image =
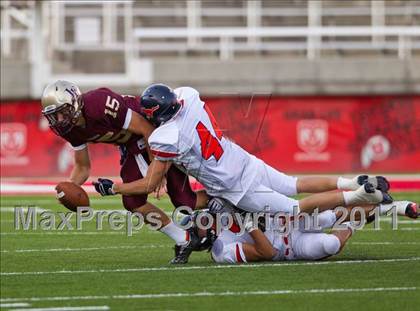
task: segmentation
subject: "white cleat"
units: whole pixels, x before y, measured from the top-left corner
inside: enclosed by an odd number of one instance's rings
[[[348,193],[351,193],[351,197],[348,203],[353,204],[371,204],[388,203],[392,203],[393,201],[392,197],[387,193],[374,188],[376,187],[370,183],[366,183],[360,187],[356,190]]]

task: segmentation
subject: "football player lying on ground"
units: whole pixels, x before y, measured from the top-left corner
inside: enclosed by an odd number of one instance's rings
[[[247,152],[235,143],[224,137],[208,107],[201,101],[198,91],[189,87],[178,88],[173,91],[165,85],[155,84],[148,87],[141,96],[141,112],[156,128],[147,140],[154,158],[145,177],[134,181],[114,184],[111,180],[102,179],[98,181],[101,185],[101,195],[121,194],[125,196],[146,194],[152,192],[161,182],[167,172],[175,165],[199,181],[210,196],[224,198],[240,209],[248,212],[293,213],[296,208],[298,212],[311,213],[316,206],[321,211],[339,206],[351,206],[363,204],[375,204],[383,202],[391,202],[392,198],[387,193],[389,185],[384,177],[359,176],[352,179],[340,177],[294,177],[283,174]],[[188,257],[193,246],[190,242],[180,249],[179,256]],[[304,192],[309,193],[318,193],[300,200],[289,197]],[[329,192],[336,189],[351,191]]]
[[[47,86],[43,92],[42,101],[42,112],[49,122],[50,128],[58,135],[70,143],[74,150],[74,160],[75,164],[69,180],[81,186],[89,177],[91,165],[87,143],[104,143],[117,145],[123,148],[125,156],[122,157],[120,174],[123,182],[130,182],[140,179],[147,174],[149,159],[147,139],[155,128],[140,115],[139,98],[119,95],[106,88],[96,89],[83,94],[75,84],[65,81],[58,81]],[[146,222],[148,213],[154,212],[158,214],[162,223],[160,231],[174,240],[177,245],[184,245],[189,243],[189,234],[175,225],[165,213],[147,201],[147,193],[127,196],[123,194],[122,199],[124,207],[131,212],[138,212],[144,215]],[[168,193],[174,206],[189,206],[193,209],[197,206],[205,206],[208,197],[196,194],[191,189],[189,183],[185,183],[186,176],[174,166],[167,172],[166,176]],[[159,187],[158,183],[153,190]],[[94,185],[99,189],[99,185]]]
[[[213,260],[218,263],[237,263],[261,261],[306,260],[320,260],[338,254],[352,235],[354,231],[351,226],[348,211],[347,216],[341,228],[334,228],[342,217],[343,210],[334,211],[328,210],[319,214],[317,224],[312,220],[306,230],[304,221],[308,218],[299,219],[295,228],[292,218],[289,223],[290,229],[287,234],[281,232],[272,218],[268,220],[270,227],[253,224],[251,217],[245,224],[245,233],[238,235],[239,226],[233,226],[229,229],[223,229],[217,238],[211,236],[216,230],[211,233],[206,230],[199,229],[195,226],[198,235],[202,238],[206,237],[203,243],[197,250],[210,249]],[[390,204],[379,204],[379,214],[371,214],[376,205],[360,207],[360,211],[365,213],[364,218],[368,223],[373,221],[376,215],[386,215],[395,207],[398,214],[412,217],[411,210],[417,210],[416,203],[407,201],[395,201]],[[361,213],[355,213],[353,221],[361,221]],[[332,233],[324,233],[323,230],[333,228]],[[284,218],[281,225],[284,230]]]

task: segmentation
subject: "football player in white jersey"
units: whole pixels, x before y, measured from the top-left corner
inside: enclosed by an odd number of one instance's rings
[[[211,249],[211,255],[213,260],[218,263],[241,263],[261,261],[305,260],[320,260],[339,253],[343,248],[347,241],[352,236],[352,230],[350,226],[346,226],[346,230],[334,230],[330,233],[325,233],[321,230],[305,231],[300,229],[304,226],[293,227],[288,233],[284,233],[271,225],[270,229],[263,231],[253,224],[251,220],[244,224],[246,232],[240,236],[232,230],[224,229],[214,242]],[[337,220],[337,216],[335,212],[328,210],[318,214],[318,225],[323,229],[332,228]],[[293,220],[289,223],[293,226]]]
[[[292,177],[279,172],[226,138],[218,127],[214,118],[209,109],[200,98],[198,91],[190,87],[183,87],[173,90],[162,84],[154,84],[145,89],[141,97],[142,114],[157,127],[150,136],[148,142],[154,157],[145,178],[129,183],[111,183],[105,179],[102,195],[112,195],[117,194],[132,195],[152,192],[161,181],[172,164],[194,177],[203,185],[210,196],[223,198],[239,208],[249,212],[287,213],[304,212],[310,213],[316,208],[322,211],[339,206],[351,206],[363,204],[376,204],[382,202],[389,202],[393,199],[388,195],[389,185],[384,177],[357,176],[352,179],[340,177]],[[289,198],[298,193],[317,193],[300,200]],[[341,192],[326,192],[334,189],[349,190]]]
[[[338,254],[352,235],[354,230],[348,221],[352,218],[347,210],[347,218],[343,214],[343,210],[328,210],[317,215],[317,220],[304,218],[295,223],[291,218],[289,232],[284,232],[285,220],[276,227],[273,218],[268,219],[269,227],[265,223],[265,230],[260,228],[252,222],[252,218],[245,219],[245,233],[239,235],[237,226],[232,226],[228,229],[223,229],[210,246],[212,259],[218,263],[237,263],[261,261],[306,260],[320,260]],[[359,211],[364,210],[364,218],[370,222],[376,217],[372,217],[372,210],[378,207],[378,216],[386,215],[395,208],[398,215],[411,217],[405,213],[408,206],[416,207],[416,203],[408,201],[395,201],[391,203],[359,207]],[[200,238],[209,234],[206,231],[195,227]],[[354,225],[361,220],[360,213],[357,213],[352,221]],[[324,233],[323,230],[333,228],[332,233]],[[346,218],[340,226],[335,227],[339,221],[343,221],[341,217]],[[304,221],[308,221],[309,225],[306,230]],[[193,215],[197,219],[199,214]]]

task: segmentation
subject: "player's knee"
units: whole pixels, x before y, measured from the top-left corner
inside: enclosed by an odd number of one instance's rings
[[[330,255],[334,255],[338,253],[340,249],[341,245],[340,240],[334,235],[329,235],[323,239],[323,247],[326,254]]]
[[[136,212],[142,213],[143,214],[141,209],[138,208],[144,206],[147,202],[147,196],[123,196],[122,199],[123,205],[125,209],[133,213]]]

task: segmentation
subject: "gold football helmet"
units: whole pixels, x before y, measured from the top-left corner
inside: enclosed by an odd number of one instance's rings
[[[77,122],[81,114],[81,109],[83,105],[81,98],[81,91],[75,84],[67,81],[59,80],[48,85],[44,90],[41,101],[42,105],[42,113],[48,120],[50,128],[58,135],[63,136],[71,130]]]

